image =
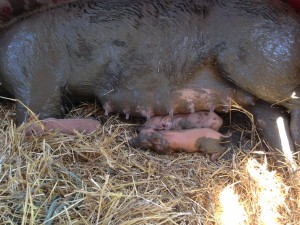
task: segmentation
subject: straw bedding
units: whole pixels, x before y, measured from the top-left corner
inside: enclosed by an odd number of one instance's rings
[[[85,136],[78,134],[71,136],[53,132],[30,138],[24,136],[24,129],[27,124],[17,128],[14,123],[15,119],[15,104],[2,101],[0,111],[0,224],[155,224],[300,224],[299,175],[296,168],[292,169],[278,152],[266,154],[262,151],[262,141],[257,136],[254,128],[251,132],[252,147],[248,152],[236,148],[230,151],[225,158],[215,163],[209,161],[205,155],[180,153],[169,155],[158,155],[153,152],[130,148],[127,141],[135,135],[135,128],[140,121],[131,121],[121,120],[118,116],[104,117],[101,109],[93,104],[84,104],[70,112],[67,117],[87,117],[94,116],[101,120],[103,124],[93,135]],[[261,200],[273,211],[267,218],[272,222],[265,222],[262,215],[264,211]],[[229,193],[233,194],[226,203],[223,199]],[[230,218],[232,222],[226,222],[226,216]],[[235,204],[241,207],[236,209],[232,208]],[[237,218],[241,213],[241,219]],[[263,181],[267,183],[264,187]],[[250,172],[251,167],[254,171]]]

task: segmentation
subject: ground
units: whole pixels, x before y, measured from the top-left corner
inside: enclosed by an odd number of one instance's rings
[[[86,117],[95,116],[104,123],[93,135],[85,136],[78,134],[74,136],[52,133],[30,138],[24,136],[25,125],[17,128],[14,123],[15,119],[15,103],[1,102],[0,110],[0,224],[153,224],[300,224],[300,187],[298,169],[299,159],[295,158],[294,167],[285,162],[281,153],[266,153],[262,151],[261,139],[252,131],[252,148],[248,152],[238,149],[228,156],[215,163],[211,162],[205,155],[180,153],[171,155],[158,155],[153,152],[130,148],[127,141],[134,136],[137,121],[123,120],[118,116],[105,117],[101,108],[93,104],[84,104],[69,113],[68,117]]]

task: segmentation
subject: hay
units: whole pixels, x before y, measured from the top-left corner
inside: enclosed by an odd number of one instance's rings
[[[73,117],[79,116],[83,117],[96,116],[101,119],[104,124],[97,132],[89,136],[76,135],[70,136],[53,133],[31,138],[24,137],[24,126],[17,128],[13,122],[15,118],[14,103],[1,103],[0,112],[1,120],[0,127],[0,224],[9,224],[146,224],[226,224],[225,218],[232,212],[231,220],[228,224],[264,224],[261,215],[263,208],[259,203],[263,192],[276,193],[266,200],[268,206],[272,205],[276,213],[272,214],[275,219],[268,224],[300,224],[299,173],[287,166],[282,158],[282,163],[278,163],[279,153],[267,155],[263,153],[261,140],[257,138],[254,128],[251,132],[252,149],[247,153],[241,149],[236,149],[227,160],[222,159],[216,163],[211,163],[205,155],[180,153],[171,155],[158,155],[154,153],[131,148],[127,141],[135,135],[135,125],[130,121],[121,121],[118,116],[104,117],[102,111],[94,105],[84,105],[72,111],[68,116]],[[275,205],[271,200],[279,193],[282,196]],[[257,176],[269,181],[269,187],[262,184]],[[230,193],[235,195],[226,204],[226,198]],[[249,161],[253,167],[255,172],[249,172]],[[240,205],[240,209],[232,209],[232,205]],[[243,214],[239,220],[238,213]]]

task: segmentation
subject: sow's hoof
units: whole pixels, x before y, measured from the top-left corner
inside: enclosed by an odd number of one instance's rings
[[[212,129],[206,128],[198,128],[196,129],[183,130],[171,131],[157,131],[150,129],[142,130],[137,137],[130,140],[129,143],[134,148],[150,149],[160,154],[166,154],[174,152],[182,151],[190,153],[197,152],[204,152],[210,155],[210,159],[213,161],[217,160],[225,151],[225,148],[220,145],[221,138],[227,137]]]
[[[69,134],[71,135],[77,133],[81,133],[86,135],[91,134],[97,130],[97,128],[102,124],[98,121],[93,119],[63,119],[47,118],[49,119],[42,120],[32,124],[28,127],[27,127],[25,131],[25,135],[29,136],[36,135],[41,135],[45,132],[58,130],[60,133]]]

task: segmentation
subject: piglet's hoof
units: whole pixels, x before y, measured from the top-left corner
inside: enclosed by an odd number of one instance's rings
[[[216,161],[225,151],[225,148],[220,145],[221,138],[226,138],[230,136],[225,136],[214,130],[209,128],[196,128],[198,129],[178,130],[168,131],[166,130],[158,131],[151,129],[142,130],[137,137],[130,140],[129,143],[131,146],[135,148],[150,149],[160,154],[165,154],[175,152],[182,151],[190,153],[197,152],[204,152],[210,155],[212,161]]]
[[[226,148],[220,145],[220,137],[219,139],[213,138],[201,137],[197,139],[197,143],[196,144],[200,150],[201,149],[204,152],[208,154],[210,156],[210,160],[214,162],[218,160],[223,154],[226,150]],[[230,135],[228,136],[220,136],[223,137],[230,137]]]
[[[76,133],[81,133],[87,135],[91,134],[97,130],[97,128],[102,124],[98,121],[93,119],[61,119],[50,118],[36,122],[32,124],[27,128],[26,127],[25,134],[26,136],[41,135],[45,132],[54,131],[58,130],[60,133],[72,135]]]

